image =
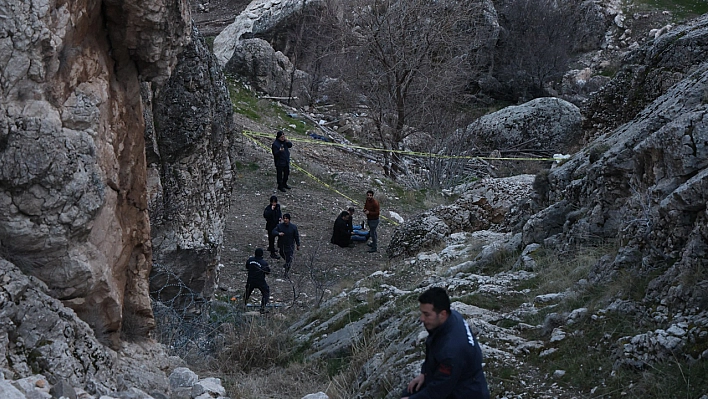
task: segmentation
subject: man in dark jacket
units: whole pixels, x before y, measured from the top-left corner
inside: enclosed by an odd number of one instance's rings
[[[290,153],[289,149],[292,147],[292,143],[286,139],[285,133],[279,130],[276,134],[276,138],[272,145],[272,152],[276,169],[277,177],[278,190],[284,192],[291,187],[287,184],[290,172],[289,166],[290,164]]]
[[[421,368],[421,373],[410,382],[402,395],[404,399],[488,399],[490,395],[482,367],[482,354],[480,346],[463,317],[456,311],[451,311],[449,295],[442,287],[432,287],[419,296],[421,314],[420,319],[429,334],[426,340],[426,358]]]
[[[263,251],[260,247],[255,250],[255,256],[249,258],[246,263],[246,268],[248,271],[248,275],[244,298],[244,304],[247,305],[250,296],[254,289],[259,289],[262,295],[261,302],[260,313],[267,313],[266,306],[269,300],[269,296],[270,292],[268,284],[266,283],[265,276],[271,272],[267,262],[263,258]]]
[[[300,244],[299,233],[296,225],[291,223],[290,222],[290,214],[288,212],[282,216],[282,223],[278,224],[273,230],[271,234],[279,237],[279,243],[278,241],[280,255],[285,258],[285,278],[287,278],[293,259],[294,251],[295,249],[300,250]]]
[[[263,216],[266,221],[266,227],[269,242],[268,249],[271,258],[276,259],[281,258],[276,254],[275,243],[275,238],[277,237],[271,234],[272,230],[280,223],[282,216],[281,209],[276,196],[270,196],[270,204],[264,209]]]
[[[354,229],[350,230],[348,224],[350,217],[349,211],[342,211],[335,221],[332,234],[331,243],[335,244],[341,247],[348,247],[351,242],[351,238],[353,230]]]

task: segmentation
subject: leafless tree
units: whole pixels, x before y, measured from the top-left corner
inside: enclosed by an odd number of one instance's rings
[[[375,126],[376,144],[391,150],[400,149],[405,138],[415,131],[422,130],[432,134],[440,133],[430,122],[453,117],[459,112],[465,88],[476,68],[476,51],[483,19],[480,3],[474,1],[438,0],[353,0],[341,3],[340,40],[341,46],[338,50],[337,63],[341,68],[339,76],[354,87],[357,98],[367,109],[366,113]],[[387,174],[395,176],[404,170],[397,153],[386,152],[385,167]]]

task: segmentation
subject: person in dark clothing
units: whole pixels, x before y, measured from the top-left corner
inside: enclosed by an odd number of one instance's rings
[[[288,212],[282,216],[282,223],[279,223],[273,230],[271,234],[279,237],[279,247],[280,255],[285,258],[285,278],[287,278],[290,269],[292,265],[293,257],[295,249],[300,250],[300,242],[299,233],[296,225],[291,223],[290,222],[290,214]]]
[[[482,354],[480,346],[461,314],[451,309],[449,296],[443,288],[432,287],[419,296],[421,314],[420,319],[429,334],[425,342],[426,348],[426,357],[421,369],[421,373],[408,384],[401,397],[407,399],[489,399],[490,395],[482,367]]]
[[[271,234],[272,231],[281,221],[282,216],[281,209],[276,196],[270,196],[270,204],[264,209],[263,216],[266,221],[266,227],[269,242],[268,246],[268,250],[270,253],[270,257],[274,259],[280,259],[280,256],[276,255],[275,242],[276,236]]]
[[[332,243],[344,248],[349,246],[351,242],[351,238],[353,230],[354,229],[350,230],[348,224],[350,217],[349,211],[342,211],[335,221],[333,231],[331,242]]]
[[[249,258],[246,263],[246,268],[248,271],[248,276],[245,290],[244,303],[247,306],[250,296],[254,289],[258,288],[262,296],[261,300],[260,313],[267,313],[266,306],[269,300],[270,290],[265,278],[265,276],[271,272],[267,262],[263,258],[263,251],[260,247],[255,250],[255,256]]]
[[[284,192],[291,187],[287,184],[290,172],[290,148],[292,147],[292,143],[286,139],[285,133],[279,130],[276,134],[276,138],[272,145],[272,152],[276,169],[277,177],[278,190]]]
[[[374,197],[374,193],[372,190],[368,190],[366,195],[366,199],[363,212],[367,215],[367,222],[370,231],[371,243],[367,244],[371,247],[368,252],[377,252],[377,229],[379,222],[380,212],[380,208],[379,203]]]

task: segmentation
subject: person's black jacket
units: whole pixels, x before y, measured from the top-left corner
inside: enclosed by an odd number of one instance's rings
[[[482,367],[482,353],[479,344],[463,318],[458,312],[453,310],[447,320],[440,326],[431,332],[426,340],[426,357],[420,372],[425,375],[423,388],[409,397],[411,399],[488,399],[490,395]]]
[[[335,244],[341,247],[346,247],[349,245],[351,236],[349,230],[347,221],[338,216],[334,223],[332,238],[331,239],[331,243]]]
[[[281,167],[288,166],[290,161],[290,153],[289,148],[293,147],[292,146],[292,142],[286,140],[282,141],[276,138],[272,145],[272,152],[274,159],[274,163],[276,167]]]
[[[285,223],[280,223],[272,230],[271,234],[277,237],[281,231],[285,234],[278,239],[279,246],[286,249],[291,248],[295,245],[300,246],[299,232],[298,231],[297,226],[290,222],[287,226]]]
[[[264,210],[263,215],[266,221],[266,227],[265,227],[269,234],[271,233],[274,228],[278,225],[282,216],[280,204],[276,204],[275,210],[271,209],[270,203]]]
[[[246,262],[246,268],[248,271],[248,276],[247,283],[252,284],[256,286],[266,282],[265,278],[266,274],[270,274],[270,269],[267,262],[261,257],[256,257],[254,256],[249,258]]]

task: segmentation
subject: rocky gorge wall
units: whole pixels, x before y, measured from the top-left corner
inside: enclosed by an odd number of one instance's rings
[[[128,321],[145,333],[154,326],[148,287],[153,258],[163,260],[178,249],[191,253],[192,275],[200,275],[194,289],[200,292],[207,269],[215,264],[230,183],[229,133],[231,111],[221,72],[193,31],[187,1],[129,2],[2,1],[0,7],[2,26],[0,33],[0,91],[0,255],[47,285],[50,294],[71,308],[111,345],[117,348],[122,324]]]

